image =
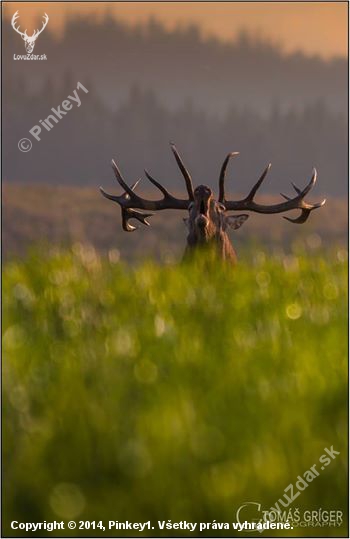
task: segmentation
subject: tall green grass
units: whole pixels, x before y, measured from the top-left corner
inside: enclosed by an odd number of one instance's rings
[[[344,251],[313,254],[301,253],[268,257],[258,251],[249,263],[242,261],[234,269],[200,259],[178,265],[160,266],[146,262],[134,268],[118,263],[112,251],[110,259],[101,259],[92,248],[76,245],[72,251],[55,251],[6,264],[3,277],[3,352],[3,522],[5,535],[19,535],[9,527],[12,520],[34,522],[55,520],[152,521],[151,535],[175,536],[182,532],[160,532],[156,521],[235,522],[237,508],[247,501],[259,502],[265,511],[283,496],[285,488],[312,466],[331,445],[340,453],[300,495],[291,508],[343,510],[345,519],[341,527],[301,528],[275,535],[342,536],[346,533],[347,491],[347,270]],[[66,530],[63,535],[116,535],[112,532]],[[207,535],[216,536],[219,532],[207,531]],[[240,535],[231,531],[220,534]]]

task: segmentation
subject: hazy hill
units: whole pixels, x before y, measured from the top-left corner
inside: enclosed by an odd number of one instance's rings
[[[160,23],[153,20],[134,29],[107,16],[101,23],[88,18],[67,20],[64,32],[60,39],[55,39],[50,32],[50,24],[35,45],[35,53],[47,53],[47,62],[13,62],[13,53],[23,54],[24,46],[19,36],[12,29],[9,20],[3,26],[4,60],[4,74],[23,75],[30,86],[38,88],[49,74],[58,82],[66,69],[73,71],[77,80],[89,78],[107,105],[115,109],[125,100],[131,85],[136,82],[144,89],[151,89],[156,92],[162,104],[173,109],[182,105],[185,99],[193,98],[198,106],[212,113],[224,113],[232,104],[240,109],[247,107],[265,115],[277,101],[284,108],[291,106],[299,108],[320,99],[333,111],[345,112],[347,99],[347,64],[345,59],[335,59],[328,61],[298,53],[285,55],[277,46],[258,38],[254,38],[243,32],[235,42],[223,43],[216,39],[202,37],[199,28],[193,25],[168,32]]]
[[[68,21],[64,33],[59,40],[53,38],[49,25],[37,41],[34,52],[47,54],[47,61],[14,61],[13,53],[24,54],[23,42],[6,20],[4,27],[4,178],[10,181],[76,185],[112,186],[113,176],[109,163],[112,157],[117,157],[127,180],[131,182],[143,175],[143,168],[148,168],[163,182],[174,189],[180,189],[179,174],[168,147],[168,141],[174,141],[180,149],[196,183],[206,183],[216,188],[219,170],[226,153],[233,150],[242,152],[240,158],[231,165],[229,181],[237,191],[246,192],[269,161],[274,165],[264,187],[265,192],[278,193],[293,181],[301,186],[306,183],[315,165],[319,173],[319,182],[314,191],[316,195],[345,195],[347,191],[346,61],[342,59],[327,61],[298,54],[285,55],[275,46],[263,41],[255,41],[244,34],[234,43],[224,44],[217,40],[203,38],[195,26],[170,32],[154,21],[134,29],[107,17],[102,23],[80,18]],[[17,146],[19,140],[29,135],[29,130],[44,119],[72,93],[80,81],[90,92],[81,96],[81,107],[74,107],[49,133],[43,129],[41,142],[33,141],[33,149],[28,153],[21,153]]]

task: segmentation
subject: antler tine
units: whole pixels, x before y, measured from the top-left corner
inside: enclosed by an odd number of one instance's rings
[[[115,173],[116,178],[120,185],[123,187],[127,194],[128,194],[131,196],[133,196],[133,192],[132,190],[124,180],[117,165],[113,159],[112,162],[112,166]]]
[[[253,201],[255,195],[265,178],[271,167],[271,163],[269,163],[263,172],[257,183],[255,184],[249,193],[245,200],[249,201],[249,202]]]
[[[131,190],[134,191],[139,183],[141,182],[141,178],[138,179],[138,180],[131,185]]]
[[[288,201],[292,199],[288,196],[282,193],[279,194],[284,198],[284,199]]]
[[[35,30],[32,36],[33,37],[37,37],[45,28],[49,20],[48,14],[44,13],[44,21],[40,30]]]
[[[295,191],[299,194],[301,194],[301,190],[292,182],[291,183]]]
[[[17,20],[19,16],[18,13],[20,12],[17,10],[14,14],[11,20],[11,23],[13,27],[14,25]]]
[[[118,202],[120,198],[119,196],[112,195],[108,193],[100,186],[99,189],[102,195],[106,198],[113,201]]]
[[[20,26],[16,27],[16,22],[19,17],[19,11],[17,10],[13,16],[11,22],[11,24],[14,30],[22,36],[24,36],[28,37],[26,33],[28,31],[26,30],[23,32],[20,31]]]
[[[301,224],[305,223],[309,216],[312,210],[310,209],[302,209],[300,214],[299,217],[298,217],[294,219],[283,216],[283,218],[292,223],[297,224]]]
[[[317,180],[317,172],[315,167],[313,170],[313,173],[309,183],[308,184],[300,194],[300,196],[304,197],[312,188],[315,184]]]
[[[171,194],[167,191],[167,189],[163,186],[149,174],[147,170],[144,170],[146,176],[150,182],[154,185],[163,193],[164,197],[166,197],[173,198]]]
[[[130,195],[126,192],[123,193],[123,195],[119,196],[112,195],[108,193],[100,186],[99,189],[102,195],[106,198],[113,201],[117,202],[121,201],[119,200],[124,197],[124,198],[129,199],[129,197]],[[141,179],[138,179],[130,188],[133,192],[139,183],[140,183]]]
[[[225,199],[225,184],[224,186],[225,181],[226,171],[230,158],[234,157],[240,154],[238,153],[240,152],[230,152],[226,157],[221,168],[219,180],[219,195],[218,202],[223,203],[224,203]]]
[[[316,182],[317,178],[317,172],[315,168],[314,167],[312,176],[310,181],[304,189],[305,190],[302,190],[295,185],[294,182],[291,182],[292,185],[297,194],[302,198],[308,193]],[[287,200],[291,200],[291,198],[281,193],[282,196]]]
[[[321,207],[325,204],[326,200],[325,198],[324,200],[319,203],[312,205],[312,207],[308,208],[302,208],[299,217],[298,217],[294,219],[283,216],[283,218],[293,223],[301,224],[305,222],[308,218],[311,212],[312,211]]]
[[[153,214],[154,213],[146,214],[137,210],[132,209],[128,209],[122,208],[122,226],[125,231],[130,232],[135,231],[138,227],[132,226],[134,225],[129,224],[129,219],[133,218],[136,219],[142,223],[147,226],[150,226],[150,224],[147,220],[147,218],[152,216]]]
[[[192,179],[190,174],[186,168],[177,150],[175,145],[171,141],[170,146],[178,165],[184,177],[186,185],[187,190],[190,200],[194,200],[194,196],[193,189]]]

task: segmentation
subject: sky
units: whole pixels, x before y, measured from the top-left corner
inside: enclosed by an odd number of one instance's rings
[[[168,28],[173,28],[179,24],[186,25],[197,22],[204,35],[213,35],[225,41],[234,40],[238,33],[243,29],[280,44],[285,52],[301,51],[311,55],[317,54],[325,58],[347,55],[347,2],[167,2],[51,2],[3,2],[3,15],[9,22],[15,11],[19,10],[20,19],[16,22],[30,33],[38,26],[38,20],[46,12],[50,18],[49,24],[52,31],[59,34],[63,29],[66,15],[84,14],[96,18],[103,18],[107,13],[132,25],[146,21],[152,16],[158,19]]]

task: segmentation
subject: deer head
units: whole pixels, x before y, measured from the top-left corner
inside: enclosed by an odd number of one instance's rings
[[[187,240],[189,248],[199,245],[213,245],[219,248],[224,258],[233,257],[233,251],[227,235],[227,228],[238,229],[246,220],[249,216],[247,214],[233,215],[229,216],[225,215],[225,208],[223,204],[215,200],[212,190],[208,187],[204,185],[200,185],[194,191],[194,199],[189,205],[188,209],[190,217],[183,219],[188,228],[188,236]]]
[[[32,53],[34,48],[36,39],[45,28],[49,20],[48,16],[45,12],[44,17],[44,21],[41,29],[33,32],[32,36],[27,36],[27,29],[23,32],[20,31],[20,26],[16,27],[16,22],[19,17],[18,11],[12,16],[11,25],[15,31],[20,34],[25,43],[26,52],[29,54]]]
[[[219,180],[219,195],[217,201],[210,187],[201,184],[193,190],[192,179],[181,158],[175,146],[171,143],[171,148],[185,181],[188,196],[185,200],[177,198],[170,194],[164,186],[157,181],[145,170],[147,179],[160,190],[163,196],[160,200],[151,201],[143,198],[134,193],[139,180],[130,187],[124,180],[117,165],[113,159],[112,164],[117,180],[124,190],[123,194],[119,196],[108,194],[100,187],[102,195],[120,205],[122,214],[122,226],[125,231],[133,231],[137,228],[129,223],[129,219],[135,219],[148,226],[148,219],[154,213],[145,213],[139,210],[153,211],[169,209],[186,210],[189,216],[184,220],[188,228],[187,247],[187,252],[201,245],[213,245],[223,259],[235,260],[235,253],[227,233],[229,228],[238,229],[248,218],[248,214],[227,215],[227,211],[246,211],[267,214],[283,213],[295,209],[300,210],[300,215],[293,219],[289,217],[283,217],[293,223],[300,224],[305,223],[312,211],[324,205],[327,200],[314,204],[307,203],[304,199],[316,182],[317,174],[315,169],[307,186],[302,190],[292,184],[297,194],[294,198],[281,194],[286,201],[275,204],[265,205],[255,202],[255,195],[265,178],[271,166],[269,163],[259,179],[246,197],[240,200],[227,200],[225,193],[225,180],[227,167],[231,158],[237,156],[238,152],[228,154],[222,165]]]

